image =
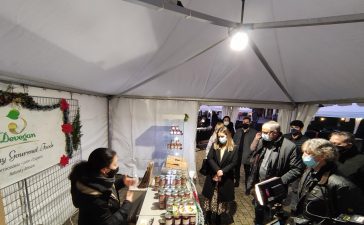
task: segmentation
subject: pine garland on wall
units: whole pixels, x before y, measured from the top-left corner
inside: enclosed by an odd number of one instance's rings
[[[5,105],[12,104],[17,105],[30,110],[43,111],[52,110],[58,108],[63,111],[63,123],[61,127],[62,130],[65,135],[66,147],[65,151],[66,155],[63,155],[60,160],[60,165],[64,166],[68,164],[69,158],[72,158],[73,152],[77,150],[80,144],[80,140],[82,135],[81,130],[82,124],[81,126],[80,118],[79,109],[77,109],[77,113],[71,125],[69,118],[69,104],[65,99],[61,99],[58,103],[51,105],[41,105],[36,102],[32,97],[25,93],[16,93],[5,91],[0,91],[0,107]],[[14,109],[9,112],[8,116],[9,118],[16,117],[18,113],[16,109]]]
[[[82,135],[81,130],[82,126],[80,120],[80,115],[79,108],[78,108],[74,119],[72,123],[73,128],[72,135],[72,140],[73,150],[76,151],[78,150],[81,140]]]

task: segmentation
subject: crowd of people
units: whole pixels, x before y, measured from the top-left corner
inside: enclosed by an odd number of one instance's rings
[[[206,149],[206,161],[208,168],[202,194],[207,199],[200,204],[204,208],[206,224],[220,225],[233,223],[231,204],[235,199],[235,188],[239,188],[241,164],[244,170],[244,186],[245,194],[254,196],[253,204],[255,211],[255,218],[254,223],[258,225],[263,224],[272,219],[271,205],[262,205],[254,195],[255,184],[274,177],[279,177],[285,191],[293,200],[290,205],[290,218],[298,224],[332,224],[333,219],[342,214],[351,214],[364,215],[364,155],[356,148],[353,134],[346,132],[336,132],[332,133],[329,140],[317,138],[309,139],[302,134],[303,125],[302,121],[295,120],[290,123],[291,131],[287,134],[282,134],[279,124],[273,120],[263,124],[261,131],[255,130],[251,125],[250,117],[243,118],[241,127],[235,131],[229,117],[224,117],[223,121],[216,123],[215,128]],[[135,180],[126,176],[116,176],[118,169],[118,157],[115,151],[105,148],[98,148],[91,153],[87,161],[83,161],[75,165],[70,175],[72,200],[75,207],[79,208],[79,216],[78,225],[128,225],[128,219],[133,199],[133,192],[127,190],[124,202],[120,202],[118,191],[121,187],[134,185]],[[284,200],[280,199],[278,204],[284,204]]]
[[[241,165],[243,164],[245,176],[245,194],[254,196],[253,202],[255,213],[254,224],[264,224],[272,219],[271,209],[272,205],[261,205],[256,199],[254,187],[258,183],[274,177],[279,177],[291,201],[289,207],[290,220],[297,224],[333,224],[334,219],[343,214],[353,215],[351,214],[364,215],[364,155],[356,148],[354,135],[347,132],[336,132],[332,133],[329,140],[318,138],[310,139],[302,134],[304,126],[303,121],[295,120],[290,123],[290,133],[282,134],[279,123],[270,121],[263,124],[261,131],[255,130],[251,125],[250,117],[243,117],[241,128],[231,132],[232,125],[229,117],[225,117],[222,124],[218,122],[206,150],[206,161],[210,167],[205,182],[202,193],[207,200],[203,205],[207,224],[229,224],[233,222],[229,207],[230,203],[235,199],[234,189],[239,187]],[[285,204],[285,200],[280,200],[277,204]]]

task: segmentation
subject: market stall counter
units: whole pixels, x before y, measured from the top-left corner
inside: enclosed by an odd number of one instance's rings
[[[143,204],[138,217],[137,225],[202,225],[204,224],[202,211],[199,203],[195,186],[192,179],[188,177],[185,171],[171,169],[166,171],[166,173],[159,176],[155,176],[152,180],[152,183],[147,189]]]

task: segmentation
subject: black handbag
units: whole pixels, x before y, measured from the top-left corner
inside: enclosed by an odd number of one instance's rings
[[[200,173],[201,174],[205,176],[207,175],[209,170],[209,166],[207,160],[208,159],[203,159],[202,165],[199,171]]]

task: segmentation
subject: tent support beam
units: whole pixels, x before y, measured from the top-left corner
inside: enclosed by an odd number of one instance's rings
[[[226,40],[229,37],[226,37],[221,40],[213,44],[205,49],[182,61],[172,66],[171,67],[161,71],[140,82],[125,90],[117,95],[115,95],[119,97],[126,94],[131,91],[157,78],[162,76],[183,64],[188,62],[190,61],[214,47]]]
[[[251,29],[263,29],[282,28],[295,27],[310,26],[327,25],[338,24],[353,23],[364,22],[364,13],[345,15],[324,17],[293,20],[271,22],[251,23],[243,24],[231,21],[216,17],[193,10],[181,7],[178,6],[164,1],[166,0],[123,0],[133,3],[142,5],[150,8],[151,7],[157,9],[164,9],[172,11],[176,13],[184,15],[188,18],[201,20],[209,23],[214,25],[226,27],[230,28],[234,28],[241,27]]]
[[[364,98],[348,98],[346,99],[342,99],[324,100],[311,101],[301,102],[297,102],[297,104],[337,104],[354,103],[364,103]]]
[[[181,97],[173,97],[153,96],[149,96],[129,95],[123,95],[119,96],[113,96],[116,98],[122,98],[141,99],[145,99],[162,100],[166,100],[187,101],[198,101],[198,102],[203,104],[207,103],[220,104],[226,105],[227,104],[234,104],[238,106],[244,106],[245,104],[264,105],[280,105],[285,107],[283,108],[293,108],[292,104],[288,102],[271,101],[251,100],[247,100],[225,99],[213,99],[203,98]]]
[[[0,82],[8,84],[24,85],[29,86],[54,90],[67,92],[83,94],[97,96],[101,97],[105,97],[108,95],[96,92],[88,91],[80,89],[62,86],[61,84],[52,84],[48,82],[43,82],[39,81],[31,80],[28,78],[24,78],[21,76],[10,74],[4,74],[6,73],[0,71]]]
[[[297,105],[296,104],[294,100],[287,90],[280,81],[271,67],[255,43],[251,38],[249,41],[250,42],[249,45],[252,49],[256,55],[267,71],[272,78],[275,82],[280,88],[281,90],[290,101],[293,105]]]
[[[325,17],[315,18],[304,19],[292,20],[282,21],[270,22],[256,23],[252,23],[244,24],[243,27],[246,27],[254,30],[255,29],[263,29],[282,28],[297,27],[310,26],[329,25],[338,24],[353,23],[364,22],[364,13],[359,13],[357,14],[344,15],[336,16]]]

